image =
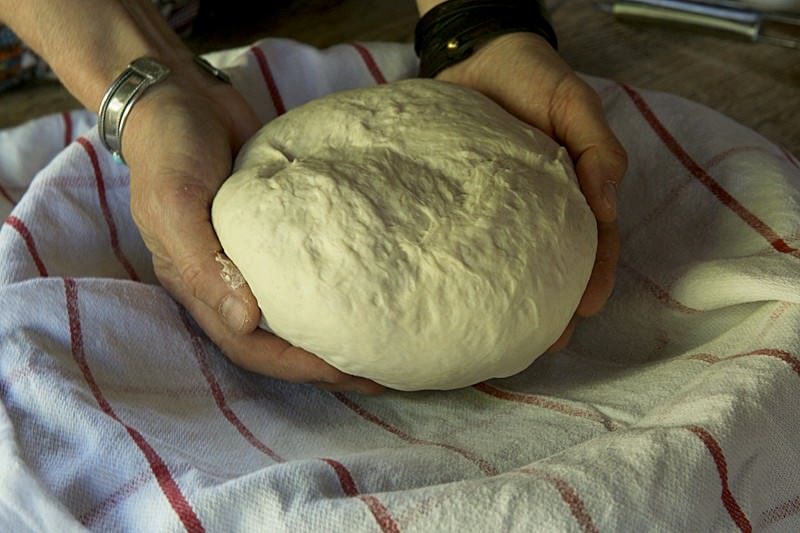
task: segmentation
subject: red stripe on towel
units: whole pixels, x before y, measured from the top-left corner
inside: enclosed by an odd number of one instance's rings
[[[800,164],[796,158],[785,148],[785,147],[781,146],[779,147],[786,158],[792,165],[799,169],[800,169]]]
[[[757,217],[729,193],[699,165],[670,133],[641,95],[632,88],[623,84],[622,87],[631,99],[646,121],[664,144],[682,165],[724,205],[732,211],[747,224],[765,238],[776,251],[800,257],[800,251],[790,246],[771,228],[763,221]]]
[[[223,415],[249,444],[272,459],[277,462],[284,462],[283,458],[254,435],[238,417],[228,404],[222,389],[209,366],[202,342],[189,320],[187,312],[183,307],[179,305],[179,313],[183,324],[190,336],[194,355],[202,373],[211,390],[212,396],[217,406]]]
[[[719,444],[709,432],[703,428],[698,426],[688,426],[687,429],[699,437],[706,447],[714,460],[720,479],[722,486],[722,492],[721,497],[723,504],[734,522],[739,529],[744,532],[752,532],[752,526],[749,520],[731,492],[728,481],[727,463],[722,449]]]
[[[763,341],[769,331],[779,324],[779,320],[783,314],[784,314],[796,304],[785,301],[779,303],[776,309],[770,314],[760,332],[756,336],[751,337],[752,341],[759,343]]]
[[[370,51],[364,46],[358,43],[350,43],[359,54],[363,60],[368,70],[377,84],[384,84],[388,82],[376,62]]]
[[[65,111],[65,112],[60,113],[64,124],[64,147],[68,146],[72,142],[74,127],[72,117],[70,113]]]
[[[93,375],[85,354],[82,328],[78,302],[79,298],[77,282],[71,278],[64,278],[64,284],[72,354],[96,402],[103,412],[117,423],[121,424],[145,457],[158,484],[171,506],[188,532],[203,532],[205,529],[189,503],[185,498],[166,464],[155,449],[151,446],[140,432],[120,419],[104,395]]]
[[[511,392],[498,389],[486,383],[480,383],[472,386],[474,389],[498,399],[531,405],[557,412],[565,415],[587,419],[601,424],[609,431],[616,431],[621,427],[607,417],[589,410],[576,408],[536,395]]]
[[[342,490],[346,496],[354,497],[359,495],[359,491],[352,476],[347,468],[341,463],[332,459],[324,458],[322,460],[332,468],[336,474],[341,486]]]
[[[598,529],[594,523],[584,503],[577,493],[563,480],[545,472],[530,468],[522,468],[518,471],[530,474],[547,481],[553,485],[559,493],[563,501],[569,506],[571,513],[576,520],[583,531],[587,533],[599,533]]]
[[[626,234],[621,237],[622,242],[628,241],[633,234],[642,232],[649,224],[661,219],[661,216],[669,210],[679,199],[680,195],[684,194],[688,186],[694,183],[694,176],[688,171],[686,177],[682,177],[676,181],[676,185],[670,189],[662,196],[662,200],[654,208],[650,210],[637,222],[631,225]],[[761,146],[742,145],[727,149],[715,155],[704,163],[703,166],[707,171],[719,165],[731,157],[749,152],[760,152],[774,157],[774,153]]]
[[[334,393],[334,396],[342,403],[361,417],[403,440],[412,444],[436,446],[452,451],[462,456],[475,464],[486,476],[493,476],[498,474],[496,468],[483,458],[474,453],[452,445],[418,438],[412,436],[374,415],[341,393]]]
[[[770,348],[759,349],[743,353],[726,356],[718,356],[707,353],[700,353],[692,355],[688,359],[704,361],[713,364],[718,362],[752,356],[766,356],[776,358],[784,362],[800,377],[800,359],[787,351]]]
[[[786,519],[796,514],[800,513],[800,495],[798,495],[793,498],[762,512],[758,525],[759,530],[765,529],[769,526]]]
[[[344,494],[350,497],[357,497],[363,501],[368,507],[382,531],[385,533],[399,533],[400,530],[398,525],[381,501],[377,497],[369,495],[361,495],[353,478],[348,469],[341,463],[332,459],[321,459],[332,468],[336,474]]]
[[[84,149],[90,159],[94,172],[99,201],[102,213],[109,231],[109,235],[112,251],[132,281],[139,281],[139,278],[132,265],[124,254],[120,246],[117,230],[108,202],[106,192],[104,177],[101,170],[96,152],[92,144],[84,137],[76,139]]]
[[[266,56],[262,49],[255,46],[250,49],[256,59],[271,98],[277,115],[281,115],[286,112],[286,108],[274,78]]]
[[[25,243],[29,253],[38,271],[40,276],[45,277],[49,276],[47,270],[39,254],[33,237],[29,230],[22,220],[10,214],[5,220],[5,223],[15,229],[22,238]]]
[[[664,289],[648,278],[628,265],[620,261],[618,265],[620,270],[622,270],[629,274],[645,287],[649,293],[665,306],[676,311],[687,314],[692,314],[699,313],[699,310],[689,307],[672,298],[668,291]]]
[[[95,506],[87,512],[80,516],[79,520],[82,525],[86,527],[90,527],[129,497],[136,493],[150,482],[152,474],[149,470],[142,472],[119,487]]]
[[[399,533],[400,530],[399,526],[382,502],[377,497],[370,495],[363,495],[359,498],[366,503],[381,529],[385,533]]]

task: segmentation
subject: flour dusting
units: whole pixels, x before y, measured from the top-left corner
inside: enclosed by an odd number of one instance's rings
[[[215,259],[221,266],[220,276],[230,288],[237,289],[245,285],[247,283],[237,267],[226,257],[222,253],[218,252],[215,257]]]

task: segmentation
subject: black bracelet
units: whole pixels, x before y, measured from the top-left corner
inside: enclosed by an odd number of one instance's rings
[[[532,32],[544,38],[557,50],[557,38],[542,6],[538,0],[447,0],[428,11],[418,22],[415,28],[415,50],[420,60],[419,77],[432,78],[442,70],[467,58],[482,44],[493,37],[512,32]]]

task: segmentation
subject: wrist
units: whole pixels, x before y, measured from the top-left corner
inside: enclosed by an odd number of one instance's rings
[[[543,37],[555,50],[557,46],[557,38],[542,6],[537,0],[448,0],[431,7],[418,22],[415,28],[415,50],[420,59],[420,77],[434,77],[440,72],[472,56],[478,49],[497,37],[510,33],[527,32]]]
[[[140,101],[147,98],[149,92],[158,90],[158,86],[165,83],[180,94],[203,94],[209,86],[218,83],[230,84],[230,80],[226,74],[202,58],[194,57],[189,61],[183,61],[172,67],[152,57],[145,56],[136,59],[127,66],[111,84],[101,100],[98,116],[98,131],[102,142],[118,162],[125,163],[122,153],[122,137],[129,116]]]

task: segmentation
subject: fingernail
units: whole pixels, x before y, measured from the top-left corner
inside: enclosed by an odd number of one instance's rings
[[[606,206],[609,211],[616,213],[617,205],[617,187],[615,182],[611,181],[606,181],[603,185],[602,189],[603,199]]]
[[[223,319],[228,326],[235,331],[240,331],[244,326],[248,316],[247,307],[241,299],[233,295],[229,295],[220,303],[219,311]]]

